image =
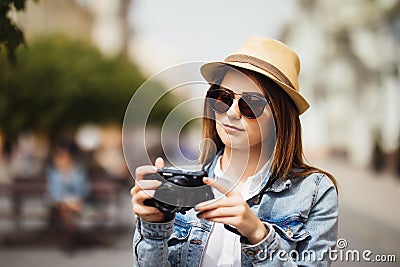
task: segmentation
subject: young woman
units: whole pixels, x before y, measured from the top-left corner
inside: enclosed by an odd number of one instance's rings
[[[305,99],[299,94],[298,77],[300,66],[299,58],[292,50],[279,41],[251,36],[239,50],[222,61],[202,65],[201,72],[211,86],[207,93],[204,107],[203,138],[214,141],[204,147],[200,159],[210,176],[203,179],[204,183],[212,187],[216,195],[216,199],[201,203],[184,215],[177,213],[173,219],[167,218],[158,209],[144,205],[144,200],[152,198],[156,188],[162,183],[152,180],[142,180],[145,174],[152,173],[165,164],[161,158],[156,159],[155,166],[142,166],[136,169],[136,186],[131,190],[134,213],[138,216],[134,239],[134,266],[326,266],[330,265],[329,252],[336,245],[338,208],[336,182],[332,175],[304,163],[301,136],[301,127],[299,117],[309,106]]]

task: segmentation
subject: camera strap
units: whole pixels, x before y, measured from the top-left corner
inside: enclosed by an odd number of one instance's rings
[[[240,236],[240,242],[246,244],[250,244],[250,241],[245,237],[234,227],[230,225],[226,224],[224,224],[224,228],[229,231]],[[261,191],[256,195],[246,201],[249,206],[251,207],[254,205],[255,205],[259,204],[262,197],[262,194],[266,191],[264,190]]]

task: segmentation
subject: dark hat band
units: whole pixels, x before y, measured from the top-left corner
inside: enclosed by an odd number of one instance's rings
[[[236,54],[228,56],[225,60],[225,62],[235,62],[246,63],[250,64],[267,72],[274,76],[276,79],[290,87],[294,90],[296,91],[295,87],[292,84],[288,78],[277,68],[271,64],[258,58],[251,56],[243,54]]]

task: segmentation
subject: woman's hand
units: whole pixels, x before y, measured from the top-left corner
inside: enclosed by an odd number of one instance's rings
[[[227,196],[218,200],[211,200],[197,204],[195,210],[199,212],[198,217],[206,219],[210,221],[217,222],[234,226],[235,228],[253,244],[255,244],[259,242],[267,236],[268,232],[266,228],[259,218],[255,214],[248,205],[239,192],[232,190],[230,186],[228,186],[221,181],[205,177],[203,179],[204,183],[216,189]]]
[[[81,201],[78,199],[73,199],[75,200],[65,201],[65,205],[71,210],[77,213],[80,213],[82,211],[83,205],[82,201]]]
[[[159,187],[162,183],[156,180],[143,180],[143,176],[146,174],[155,173],[158,168],[164,167],[164,162],[162,158],[157,158],[155,162],[155,166],[147,165],[138,167],[135,172],[136,182],[135,180],[135,185],[130,191],[132,198],[133,211],[136,215],[149,222],[162,222],[164,219],[164,214],[155,207],[145,205],[144,202],[147,199],[152,199],[155,193],[155,189]]]

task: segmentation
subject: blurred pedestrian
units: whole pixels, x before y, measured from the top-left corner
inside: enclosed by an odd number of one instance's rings
[[[47,183],[47,190],[51,203],[50,225],[61,233],[64,245],[66,249],[73,249],[77,242],[78,224],[78,220],[84,208],[84,201],[88,196],[90,189],[89,182],[83,167],[79,165],[74,157],[72,145],[64,140],[56,143],[55,147],[51,153],[51,163],[46,173]]]

